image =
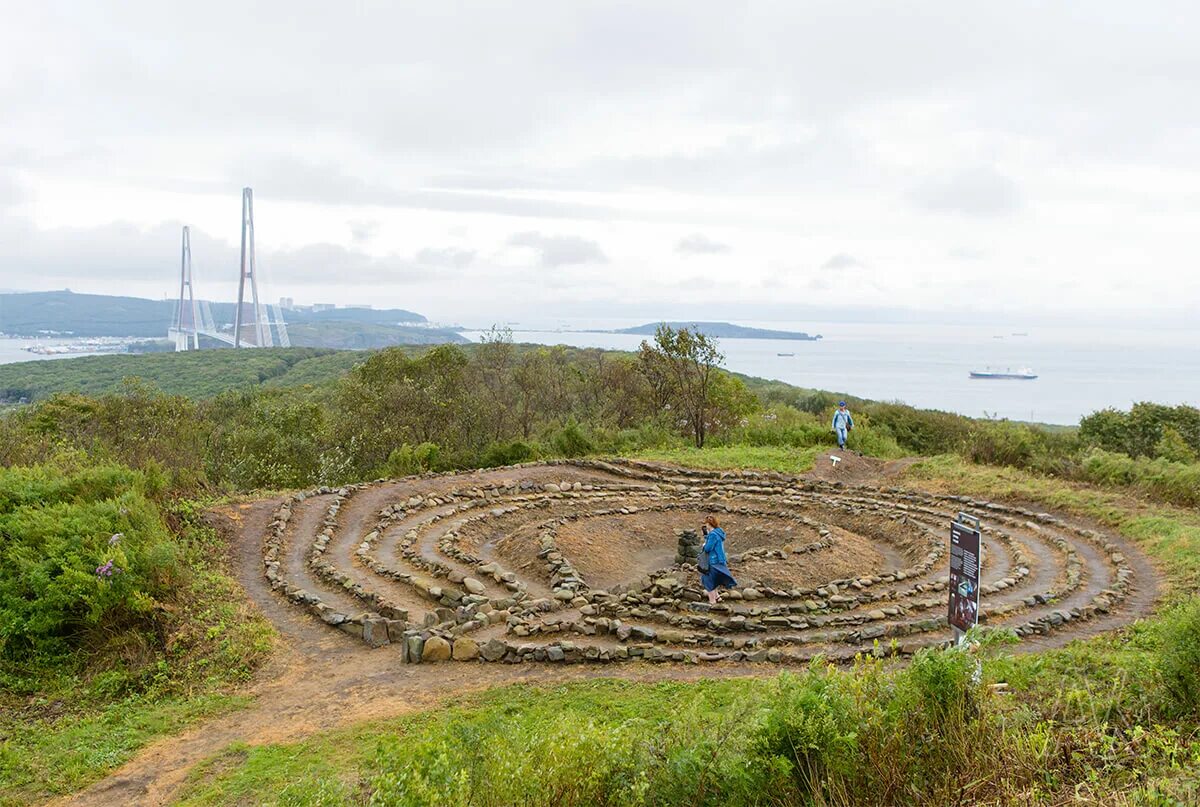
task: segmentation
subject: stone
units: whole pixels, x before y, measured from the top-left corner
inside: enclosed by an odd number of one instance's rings
[[[407,650],[407,655],[409,663],[420,663],[422,659],[422,653],[425,643],[423,638],[418,634],[414,634],[406,637],[405,642]]]
[[[482,595],[486,592],[485,586],[479,581],[474,578],[467,577],[462,580],[463,585],[471,594]]]
[[[434,662],[450,660],[452,653],[452,648],[451,643],[444,638],[434,635],[425,641],[421,658],[422,662]]]
[[[457,661],[467,661],[477,659],[481,652],[478,643],[469,637],[459,637],[454,641],[452,651],[452,658]]]
[[[498,639],[494,638],[484,644],[480,649],[481,657],[486,661],[493,662],[502,660],[507,652],[507,644]]]
[[[373,647],[378,647],[386,645],[390,643],[388,628],[389,620],[380,617],[378,618],[368,618],[363,621],[363,638],[366,643]]]

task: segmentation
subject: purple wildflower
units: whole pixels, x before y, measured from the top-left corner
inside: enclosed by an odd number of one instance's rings
[[[108,541],[109,547],[117,545],[123,537],[123,533],[116,533],[111,536]]]
[[[111,577],[115,574],[119,574],[123,571],[119,567],[115,567],[113,561],[110,559],[104,564],[96,568],[95,572],[98,578],[106,579]]]

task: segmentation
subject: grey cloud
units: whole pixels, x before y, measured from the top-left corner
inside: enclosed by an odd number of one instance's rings
[[[513,235],[508,241],[509,245],[530,248],[538,252],[540,265],[545,268],[553,268],[570,265],[590,263],[607,263],[608,259],[597,243],[575,236],[547,236],[537,232],[524,232]]]
[[[726,244],[714,241],[701,233],[695,233],[681,239],[676,246],[675,251],[682,254],[697,255],[723,254],[731,251],[731,247]]]
[[[947,256],[953,259],[963,261],[975,261],[982,260],[987,257],[988,253],[984,250],[961,246],[952,248],[947,251]]]
[[[612,206],[523,197],[506,196],[499,193],[480,193],[435,189],[402,189],[364,180],[347,173],[335,165],[285,156],[274,156],[239,163],[233,167],[232,174],[247,180],[261,190],[255,193],[267,198],[340,205],[369,205],[468,213],[489,213],[518,217],[600,220],[626,220],[642,218],[636,212]]]
[[[121,222],[96,227],[39,229],[26,219],[11,217],[0,221],[0,267],[5,278],[26,278],[57,283],[103,278],[118,289],[122,283],[136,283],[143,287],[158,284],[165,290],[177,286],[181,223],[168,221],[147,229]],[[281,249],[257,248],[258,264],[274,287],[273,292],[285,293],[290,284],[329,284],[334,277],[340,286],[406,282],[431,276],[431,271],[417,260],[396,256],[377,257],[336,244],[316,243],[294,248]],[[236,283],[239,248],[193,227],[191,239],[197,295],[208,298],[213,286],[224,287]]]
[[[840,253],[831,257],[821,265],[821,269],[840,269],[863,268],[864,264],[853,256],[845,253]]]
[[[369,241],[378,234],[381,224],[377,221],[356,220],[348,222],[352,239],[357,243],[361,243]]]
[[[909,195],[910,200],[922,208],[936,212],[949,212],[977,216],[993,216],[1009,214],[1020,209],[1024,202],[1019,188],[1013,180],[990,167],[963,170],[948,176],[931,179],[913,189]]]
[[[14,206],[26,199],[26,193],[24,188],[13,173],[0,168],[0,210]]]
[[[424,248],[416,254],[415,261],[421,265],[462,269],[467,267],[474,261],[476,254],[474,250],[466,250],[450,247],[445,248]]]
[[[372,285],[382,283],[400,283],[420,280],[433,276],[431,271],[409,259],[393,255],[377,257],[335,244],[319,243],[292,249],[267,253],[263,258],[271,263],[274,283],[282,289],[292,282],[303,284],[328,284],[334,277],[339,285]]]

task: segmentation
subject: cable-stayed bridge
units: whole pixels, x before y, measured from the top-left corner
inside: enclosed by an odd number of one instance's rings
[[[288,347],[290,343],[281,308],[277,305],[267,305],[260,300],[254,242],[253,191],[248,187],[243,189],[242,208],[241,253],[238,297],[231,330],[214,322],[210,302],[196,299],[193,282],[190,231],[186,225],[182,230],[179,297],[168,338],[174,341],[176,351],[199,349],[201,337],[234,347]]]

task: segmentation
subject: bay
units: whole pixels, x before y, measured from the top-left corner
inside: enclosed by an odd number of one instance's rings
[[[1103,407],[1127,408],[1136,401],[1199,405],[1200,391],[1200,330],[1071,327],[1050,325],[1013,329],[932,322],[924,323],[769,322],[737,321],[739,325],[822,334],[822,340],[720,339],[728,370],[817,389],[969,415],[1068,425]],[[617,329],[645,322],[592,320],[554,323],[548,330],[535,323],[510,324],[515,342],[636,351],[645,336],[584,332],[585,328]],[[1002,370],[1030,367],[1039,377],[1033,381],[969,379],[969,371],[987,368]],[[463,335],[478,341],[485,332],[469,331]]]

